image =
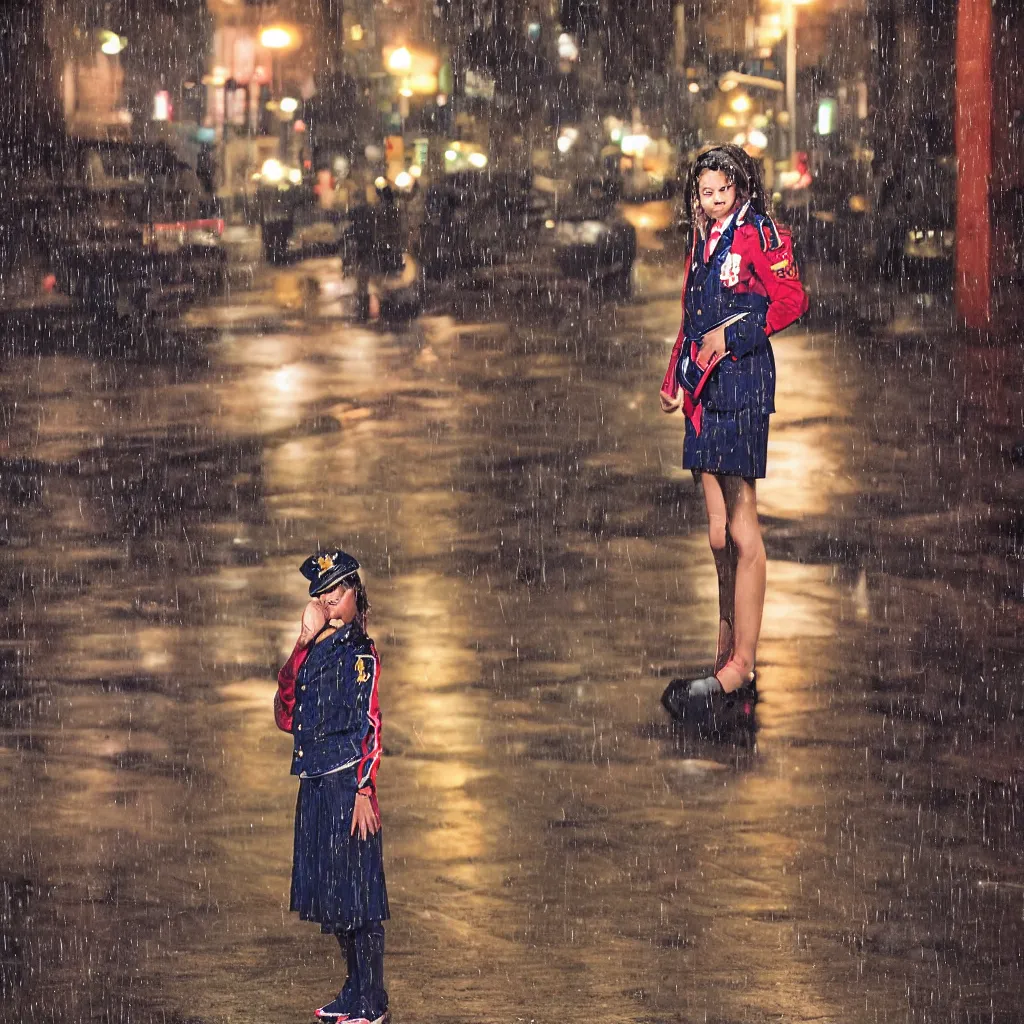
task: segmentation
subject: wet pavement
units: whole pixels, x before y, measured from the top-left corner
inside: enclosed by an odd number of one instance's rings
[[[73,321],[7,324],[1,337],[0,560],[5,623],[0,655],[0,1019],[179,1024],[303,1020],[341,984],[333,942],[286,912],[295,783],[287,774],[290,739],[273,728],[274,673],[293,643],[305,591],[296,567],[317,542],[341,544],[364,560],[381,660],[386,752],[379,780],[392,911],[387,950],[394,1022],[475,1022],[1017,1021],[1024,942],[1021,769],[1024,473],[1007,454],[1024,436],[1018,347],[993,343],[960,353],[948,333],[850,330],[826,315],[777,339],[780,390],[761,502],[769,560],[756,731],[715,745],[672,733],[657,700],[671,676],[705,669],[713,655],[717,595],[699,495],[680,467],[681,421],[658,412],[657,389],[678,321],[678,266],[643,265],[635,301],[604,305],[580,295],[476,294],[393,331],[350,323],[344,289],[320,263],[315,295],[282,276],[176,324],[141,332]]]

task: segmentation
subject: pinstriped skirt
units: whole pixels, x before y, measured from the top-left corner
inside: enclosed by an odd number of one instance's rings
[[[702,414],[702,430],[698,437],[688,419],[685,428],[682,468],[715,474],[739,476],[749,479],[762,479],[766,474],[769,416],[756,409],[724,410],[712,410],[705,407]]]
[[[390,918],[383,864],[382,830],[364,840],[350,834],[356,789],[352,772],[342,771],[330,775],[301,779],[296,808],[290,907],[303,919],[319,923],[323,932],[342,932],[358,928],[368,923],[386,920]]]

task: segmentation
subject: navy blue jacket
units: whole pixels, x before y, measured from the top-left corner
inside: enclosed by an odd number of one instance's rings
[[[704,335],[732,314],[745,313],[744,319],[726,329],[726,347],[733,357],[722,360],[703,391],[703,405],[710,410],[735,410],[751,408],[763,413],[774,413],[776,374],[774,356],[766,331],[768,298],[753,291],[741,291],[722,282],[728,278],[737,218],[734,218],[721,236],[709,262],[703,259],[703,244],[698,245],[688,278],[684,303],[685,341],[699,344]]]
[[[380,667],[374,643],[352,622],[320,642],[311,644],[295,678],[295,700],[292,724],[294,743],[291,773],[303,777],[319,775],[341,768],[354,770],[358,788],[374,787],[381,753],[381,716],[378,691]]]
[[[738,210],[721,236],[709,261],[704,259],[705,238],[695,227],[684,272],[682,323],[661,388],[664,396],[675,399],[681,385],[677,374],[684,348],[693,360],[703,336],[732,314],[744,312],[745,318],[726,328],[726,348],[730,355],[716,366],[702,393],[701,402],[709,409],[727,411],[749,408],[766,413],[774,411],[775,365],[769,337],[796,321],[808,309],[807,297],[801,284],[789,233],[747,204]]]

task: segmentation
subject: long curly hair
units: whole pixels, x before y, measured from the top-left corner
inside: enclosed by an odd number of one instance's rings
[[[346,579],[346,584],[356,591],[356,609],[355,622],[362,633],[366,634],[368,624],[370,604],[364,583],[358,573],[353,578]]]
[[[765,189],[760,164],[741,148],[733,144],[720,144],[704,152],[693,162],[688,177],[686,194],[694,227],[702,236],[706,234],[708,226],[708,218],[701,207],[699,199],[699,178],[704,171],[718,171],[725,175],[727,182],[736,186],[738,208],[748,202],[755,211],[764,215],[770,215],[770,201]]]

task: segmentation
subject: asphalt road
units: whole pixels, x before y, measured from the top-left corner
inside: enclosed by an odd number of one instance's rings
[[[1006,453],[1023,435],[1019,354],[1012,346],[962,350],[948,334],[857,330],[826,316],[776,339],[780,386],[766,481],[758,488],[769,559],[756,732],[716,745],[672,733],[657,700],[671,676],[703,670],[713,657],[717,595],[699,496],[680,467],[681,420],[658,412],[657,389],[678,321],[678,267],[642,267],[635,301],[603,305],[585,296],[487,292],[461,298],[399,331],[351,324],[344,287],[325,264],[309,264],[318,291],[283,275],[174,325],[119,329],[72,320],[7,324],[0,339],[0,599],[5,607],[0,673],[0,1011],[3,1021],[183,1024],[304,1020],[341,985],[335,943],[287,913],[294,782],[287,774],[290,740],[272,724],[273,675],[294,641],[305,589],[296,567],[318,543],[344,545],[364,562],[381,660],[386,752],[379,779],[391,906],[387,960],[394,1021],[399,1022],[948,1022],[1018,1021],[1023,944],[1021,473]]]

